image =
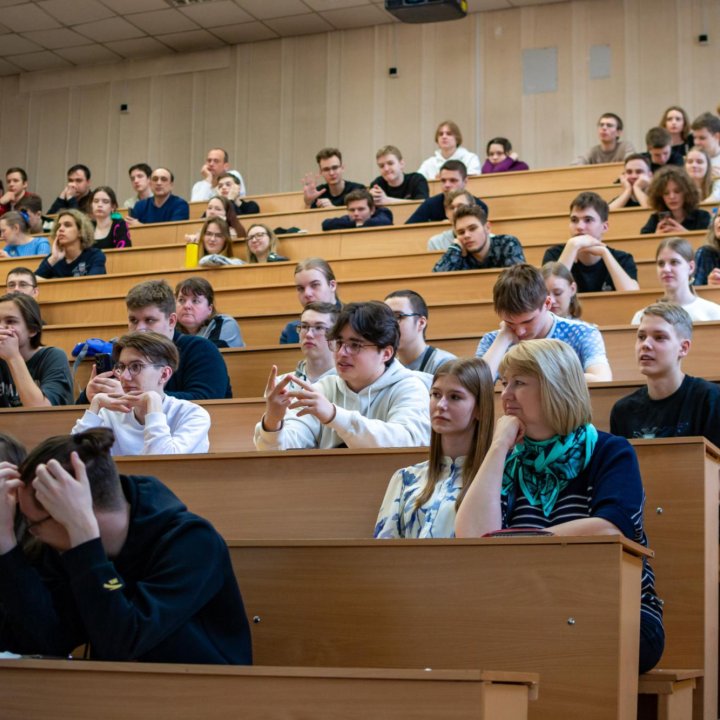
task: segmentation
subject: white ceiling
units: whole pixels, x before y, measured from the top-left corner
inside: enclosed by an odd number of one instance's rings
[[[0,0],[0,76],[39,70],[119,61],[130,58],[139,58],[209,49],[282,37],[378,25],[397,21],[384,10],[384,0],[201,0],[193,0],[185,7],[174,7],[171,0]],[[559,0],[468,0],[470,13],[547,3]],[[181,4],[187,0],[175,0],[175,4]]]

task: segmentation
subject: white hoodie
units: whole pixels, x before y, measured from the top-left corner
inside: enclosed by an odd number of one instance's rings
[[[456,148],[452,156],[445,158],[439,149],[430,157],[425,160],[417,171],[429,180],[436,179],[443,164],[449,160],[460,160],[465,164],[468,175],[479,175],[481,172],[480,160],[477,154],[473,153],[462,146]]]
[[[417,374],[405,368],[394,359],[381,377],[358,393],[350,389],[342,378],[336,375],[326,376],[314,384],[337,408],[335,418],[325,426],[313,415],[298,417],[295,411],[289,411],[280,430],[273,433],[262,428],[262,421],[256,425],[254,439],[256,448],[263,451],[299,448],[315,448],[328,449],[344,444],[349,448],[421,447],[429,445],[430,430],[428,390]]]

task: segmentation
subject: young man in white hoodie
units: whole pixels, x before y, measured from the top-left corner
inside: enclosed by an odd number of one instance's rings
[[[281,450],[293,448],[324,448],[345,447],[356,448],[425,446],[429,444],[430,429],[427,387],[416,374],[402,366],[395,358],[400,335],[398,323],[389,307],[383,303],[372,301],[345,305],[328,335],[330,348],[334,351],[337,375],[326,376],[314,385],[290,374],[277,382],[277,368],[273,365],[266,389],[266,411],[255,429],[254,441],[257,450]],[[300,388],[295,390],[288,387],[291,382]]]

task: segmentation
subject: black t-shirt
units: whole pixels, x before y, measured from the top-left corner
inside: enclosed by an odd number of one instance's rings
[[[586,265],[578,261],[573,264],[571,271],[577,285],[578,293],[605,291],[612,291],[616,289],[609,272],[604,262],[601,260],[593,265]],[[625,272],[633,279],[637,280],[637,270],[633,255],[613,248],[608,248],[611,254],[617,261]],[[558,244],[547,249],[543,257],[542,264],[558,261],[565,246]]]
[[[424,176],[416,172],[412,172],[404,174],[404,179],[402,184],[396,187],[392,187],[382,176],[379,176],[370,183],[370,187],[377,185],[383,190],[388,197],[399,199],[427,199],[429,196],[429,188],[427,180]]]
[[[703,379],[686,375],[677,391],[666,398],[659,400],[650,399],[647,387],[643,387],[616,402],[611,412],[610,427],[612,433],[629,438],[657,438],[683,436],[703,436],[720,447],[720,387]]]
[[[341,206],[345,205],[345,196],[352,191],[365,188],[365,186],[356,182],[345,180],[345,184],[342,193],[334,197],[330,192],[329,186],[325,184],[318,185],[316,189],[326,191],[317,199],[324,198],[329,199],[333,206]],[[316,208],[317,206],[317,200],[312,203],[311,207]]]

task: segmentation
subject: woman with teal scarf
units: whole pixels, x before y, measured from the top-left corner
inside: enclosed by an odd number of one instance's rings
[[[526,340],[511,348],[500,363],[499,371],[504,387],[502,398],[504,414],[497,422],[491,446],[457,514],[455,530],[458,537],[478,537],[502,528],[527,527],[551,530],[554,535],[584,535],[621,534],[647,547],[642,518],[644,495],[637,458],[627,440],[597,430],[591,423],[590,397],[577,354],[566,344],[557,340]],[[661,603],[655,592],[653,571],[644,560],[642,578],[641,607],[640,672],[645,672],[655,666],[661,657],[664,644]]]

